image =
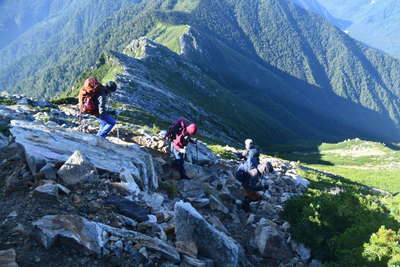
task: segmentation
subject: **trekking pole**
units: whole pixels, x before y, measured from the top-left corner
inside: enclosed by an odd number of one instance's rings
[[[78,119],[79,126],[78,127],[78,131],[82,131],[83,133],[82,118],[82,114],[83,113],[79,112]]]
[[[196,140],[196,162],[198,165],[198,144]],[[197,167],[197,175],[199,176],[200,175],[200,171]]]
[[[196,164],[198,161],[198,144],[196,140]]]

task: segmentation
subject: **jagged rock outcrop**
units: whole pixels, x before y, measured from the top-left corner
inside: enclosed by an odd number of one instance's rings
[[[137,145],[120,142],[120,144],[116,144],[92,135],[85,134],[58,127],[47,127],[40,123],[13,120],[11,123],[11,133],[15,138],[17,143],[19,143],[24,147],[27,160],[33,173],[37,172],[45,165],[47,161],[54,162],[66,162],[74,152],[80,150],[84,149],[84,155],[96,168],[109,171],[115,173],[121,173],[126,170],[135,178],[144,191],[152,191],[158,188],[158,179],[154,169],[154,163],[151,155],[146,152]]]
[[[237,130],[232,128],[227,129],[220,117],[196,104],[194,100],[186,95],[195,94],[194,90],[200,90],[206,92],[210,85],[207,79],[199,68],[170,50],[166,47],[151,40],[145,37],[141,37],[132,41],[124,50],[124,54],[113,51],[109,51],[114,65],[122,66],[124,72],[117,75],[117,81],[122,90],[116,93],[119,102],[136,107],[138,107],[168,122],[172,122],[180,117],[184,117],[190,120],[197,121],[201,121],[204,126],[201,130],[203,135],[213,139],[232,144],[234,141],[232,137],[238,136]],[[180,92],[180,83],[193,84],[193,92]],[[176,83],[174,75],[178,69],[182,73],[180,76],[183,80]],[[159,66],[155,74],[153,67],[150,67],[155,65]],[[215,94],[210,91],[209,96]]]
[[[296,174],[297,164],[269,158],[276,172],[263,175],[260,180],[262,200],[250,204],[251,213],[246,213],[240,208],[245,195],[242,185],[233,177],[239,162],[232,160],[223,160],[212,153],[203,142],[199,142],[197,149],[192,143],[188,148],[188,161],[184,165],[191,180],[175,180],[172,162],[165,141],[150,131],[133,126],[135,133],[128,133],[129,124],[119,132],[126,141],[110,136],[105,140],[78,131],[96,132],[96,127],[91,124],[93,118],[87,117],[80,122],[86,127],[77,127],[73,119],[76,109],[68,105],[61,108],[55,107],[48,111],[29,110],[25,115],[33,120],[1,120],[11,131],[10,144],[0,150],[0,173],[5,179],[5,191],[12,196],[4,199],[0,193],[0,204],[10,211],[4,217],[0,211],[0,221],[4,224],[5,235],[0,236],[0,241],[9,242],[7,237],[17,235],[16,250],[23,263],[27,264],[28,249],[40,250],[43,255],[58,254],[48,261],[57,265],[67,258],[72,260],[66,266],[85,265],[97,266],[102,265],[185,266],[303,266],[312,261],[309,250],[292,239],[287,222],[282,221],[279,215],[286,201],[307,189],[308,181]],[[26,233],[32,224],[39,242],[29,240],[31,247],[26,248]],[[36,257],[35,262],[39,263],[44,260]],[[4,108],[13,111],[13,105]],[[89,256],[95,253],[96,259]],[[71,248],[66,252],[65,246]],[[17,188],[20,193],[14,194]]]
[[[175,203],[175,230],[178,242],[194,243],[202,254],[214,260],[217,266],[238,266],[239,260],[240,247],[235,241],[218,230],[207,222],[200,213],[188,203],[180,202]]]
[[[66,215],[48,215],[33,223],[38,232],[38,235],[42,244],[45,248],[49,248],[59,239],[64,239],[79,245],[91,252],[100,255],[106,254],[105,250],[108,243],[113,239],[112,236],[117,237],[117,240],[122,239],[129,239],[136,242],[142,246],[156,251],[160,253],[169,260],[173,262],[180,262],[180,256],[176,249],[163,241],[159,239],[146,236],[137,232],[119,229],[100,223],[89,221],[82,217]]]

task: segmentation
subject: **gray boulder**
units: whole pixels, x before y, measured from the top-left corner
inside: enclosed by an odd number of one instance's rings
[[[35,198],[47,200],[54,200],[54,201],[59,199],[59,194],[61,193],[67,195],[69,195],[71,191],[69,189],[62,185],[58,184],[44,184],[46,185],[39,186],[33,191],[33,195]]]
[[[281,260],[289,259],[293,257],[291,250],[287,244],[283,233],[278,231],[276,226],[272,224],[269,225],[261,224],[256,227],[255,233],[255,242],[260,253],[263,257],[276,259]]]
[[[301,260],[306,261],[310,259],[311,257],[311,250],[308,248],[303,244],[299,244],[296,242],[292,240],[291,243],[292,250],[295,251],[300,258]]]
[[[44,167],[40,169],[39,173],[44,175],[45,179],[50,180],[56,180],[57,178],[57,171],[54,164],[52,163],[47,163]]]
[[[35,230],[40,242],[45,248],[49,248],[58,240],[65,242],[70,245],[77,245],[85,249],[90,253],[101,255],[110,240],[117,240],[128,239],[139,244],[143,247],[153,250],[159,253],[168,260],[176,263],[180,261],[180,256],[176,249],[164,241],[157,238],[153,238],[137,232],[112,227],[101,223],[90,221],[82,217],[71,215],[49,215],[44,217],[33,223]]]
[[[239,261],[240,247],[234,240],[218,230],[204,219],[202,215],[198,213],[196,209],[191,206],[191,204],[180,201],[175,204],[175,228],[176,238],[178,242],[191,242],[195,243],[199,250],[199,254],[207,257],[213,259],[217,266],[239,266]]]
[[[321,267],[324,265],[318,260],[313,259],[309,265],[309,267]]]
[[[33,196],[38,199],[46,200],[57,201],[59,197],[59,188],[56,186],[58,185],[50,184],[46,184],[35,188],[35,190],[33,192]]]
[[[79,183],[90,182],[97,180],[97,171],[95,167],[91,164],[89,160],[78,151],[75,151],[72,155],[64,164],[57,173],[64,183],[70,185],[74,185]]]
[[[217,156],[204,144],[198,141],[196,145],[191,143],[187,146],[187,158],[189,162],[199,165],[210,165],[215,164],[218,160]]]
[[[225,214],[227,214],[229,213],[229,209],[220,201],[214,196],[212,195],[210,195],[210,204],[209,204],[212,210],[217,210]]]
[[[0,133],[0,148],[2,148],[8,145],[9,141],[9,139],[7,137]]]
[[[65,129],[58,127],[51,128],[39,123],[26,121],[12,120],[10,130],[16,141],[24,147],[27,160],[29,158],[35,174],[49,161],[62,163],[68,160],[75,151],[81,151],[92,165],[96,168],[119,174],[123,172],[129,172],[144,191],[155,191],[158,187],[158,177],[157,177],[152,156],[137,144],[127,143],[115,138],[110,138],[107,140],[91,135],[75,131],[71,129]]]
[[[0,266],[3,267],[18,267],[18,265],[16,262],[16,253],[14,249],[7,249],[9,250],[4,250],[0,251]]]

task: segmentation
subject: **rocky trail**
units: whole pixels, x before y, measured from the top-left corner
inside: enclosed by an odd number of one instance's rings
[[[176,180],[177,173],[171,166],[171,159],[166,151],[167,144],[157,136],[136,127],[120,127],[112,132],[110,138],[104,140],[92,135],[96,128],[92,118],[85,118],[79,123],[75,107],[66,105],[56,106],[43,101],[39,102],[19,96],[6,96],[10,100],[8,105],[0,105],[0,253],[0,266],[220,266],[322,266],[317,260],[313,260],[311,251],[291,238],[289,223],[282,220],[279,215],[288,199],[305,191],[310,182],[296,174],[297,164],[268,157],[276,172],[262,177],[262,200],[251,204],[251,213],[246,213],[240,208],[245,194],[240,184],[234,177],[238,161],[220,159],[210,151],[205,144],[200,142],[197,153],[195,147],[189,148],[188,162],[184,165],[191,180]]]

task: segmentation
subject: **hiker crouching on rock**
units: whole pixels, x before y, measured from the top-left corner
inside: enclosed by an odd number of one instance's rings
[[[79,96],[79,105],[81,114],[89,114],[95,116],[100,123],[99,128],[97,135],[103,138],[105,138],[115,125],[117,121],[111,116],[120,114],[120,110],[111,111],[107,109],[107,104],[109,95],[117,90],[117,85],[113,82],[108,83],[104,86],[96,80],[98,79],[92,77],[85,80],[84,86],[81,88]]]
[[[261,200],[261,195],[256,191],[261,191],[265,188],[260,185],[260,175],[268,172],[272,172],[272,166],[268,163],[260,164],[260,153],[258,148],[254,144],[253,139],[245,139],[245,148],[246,150],[242,153],[238,153],[237,155],[240,159],[244,159],[245,161],[239,165],[238,169],[236,173],[236,178],[240,181],[242,185],[245,190],[245,196],[244,201],[242,206],[245,211],[249,211],[251,202],[257,201]]]
[[[171,143],[171,152],[175,159],[175,165],[179,172],[181,179],[189,179],[186,174],[184,167],[184,162],[186,155],[186,148],[189,142],[196,143],[191,137],[197,133],[197,126],[195,123],[191,123],[187,120],[182,118],[179,119],[169,127],[166,137]]]

